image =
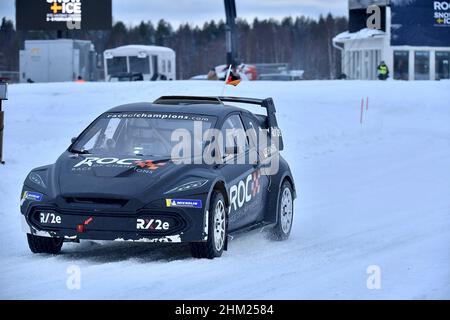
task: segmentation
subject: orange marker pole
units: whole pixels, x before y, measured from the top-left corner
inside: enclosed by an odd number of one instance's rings
[[[364,123],[363,122],[363,118],[364,104],[364,99],[361,99],[361,107],[360,120],[360,124]]]

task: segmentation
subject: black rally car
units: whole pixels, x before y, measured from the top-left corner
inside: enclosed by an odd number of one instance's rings
[[[125,241],[170,242],[189,242],[194,257],[215,258],[227,249],[228,235],[261,227],[269,229],[273,238],[283,240],[289,236],[293,219],[293,202],[296,196],[294,182],[288,165],[278,152],[284,148],[281,133],[276,120],[274,103],[271,98],[261,100],[257,99],[229,97],[194,97],[168,96],[160,98],[153,103],[135,103],[116,107],[102,114],[80,134],[54,164],[33,169],[26,178],[22,191],[21,208],[23,226],[27,234],[30,250],[35,253],[59,253],[64,242],[77,242],[81,239]],[[193,135],[192,148],[173,154],[182,139],[176,136]],[[263,115],[230,105],[235,103],[262,106]],[[260,137],[266,137],[268,142],[262,145]],[[218,140],[222,132],[223,137],[222,146]],[[210,156],[209,162],[203,159],[206,155]],[[245,130],[246,136],[238,136]],[[254,155],[253,160],[249,161],[250,155]]]

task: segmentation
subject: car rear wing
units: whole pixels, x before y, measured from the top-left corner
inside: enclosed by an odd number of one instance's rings
[[[213,97],[191,96],[163,96],[154,101],[155,104],[168,104],[172,105],[187,104],[211,104],[224,105],[224,102],[258,105],[266,109],[267,115],[267,123],[270,134],[272,138],[278,138],[278,149],[283,150],[284,146],[281,131],[278,125],[276,115],[276,109],[272,98],[261,99],[237,97],[221,96]]]

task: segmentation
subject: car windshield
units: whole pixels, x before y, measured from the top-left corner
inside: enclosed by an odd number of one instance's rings
[[[110,154],[170,157],[173,147],[180,143],[179,133],[190,135],[192,149],[195,144],[203,150],[204,144],[200,135],[194,135],[194,129],[201,128],[202,136],[205,131],[211,128],[215,121],[215,117],[180,113],[129,112],[125,113],[108,113],[103,115],[94,122],[89,127],[75,142],[72,146],[70,151],[94,154]],[[172,134],[174,135],[172,142]],[[177,132],[174,131],[182,129]]]

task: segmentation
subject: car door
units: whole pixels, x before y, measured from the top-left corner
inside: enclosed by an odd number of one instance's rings
[[[246,113],[241,116],[246,130],[249,142],[249,152],[253,155],[254,169],[253,174],[254,178],[253,181],[254,190],[251,191],[254,198],[255,206],[253,210],[255,210],[255,221],[259,222],[264,220],[265,212],[265,208],[267,207],[268,195],[268,187],[270,183],[270,175],[267,174],[268,159],[263,156],[264,150],[267,146],[262,143],[258,144],[259,135],[264,132],[257,119],[252,115]]]
[[[224,120],[221,130],[223,137],[224,144],[222,157],[224,162],[221,166],[221,172],[226,180],[230,204],[229,223],[229,231],[235,230],[255,222],[259,213],[258,208],[259,204],[255,200],[253,193],[255,189],[256,169],[256,165],[248,162],[249,148],[249,141],[245,134],[245,128],[242,121],[240,113],[233,113]],[[233,145],[239,145],[237,153],[233,150]]]

